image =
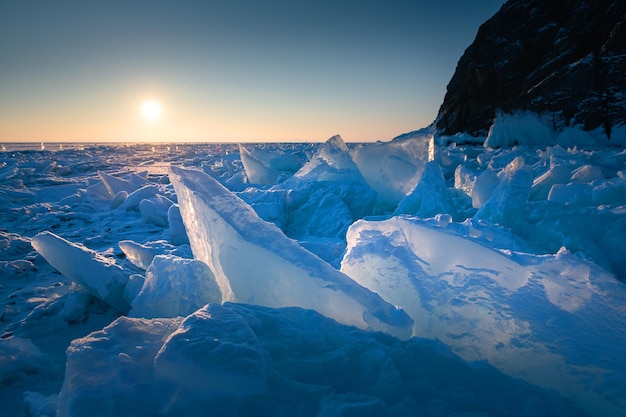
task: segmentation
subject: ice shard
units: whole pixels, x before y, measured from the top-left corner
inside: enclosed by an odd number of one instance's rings
[[[477,240],[413,217],[393,217],[387,221],[357,221],[348,231],[348,247],[340,269],[389,301],[402,307],[415,320],[414,335],[440,340],[466,360],[485,360],[505,373],[543,387],[553,389],[596,415],[621,415],[626,407],[623,396],[617,387],[626,385],[626,363],[623,359],[623,347],[626,342],[626,322],[625,318],[626,290],[622,284],[601,268],[581,260],[564,249],[553,255],[535,255],[496,250]]]
[[[222,292],[222,301],[233,301],[271,307],[296,306],[317,311],[341,323],[374,330],[382,331],[401,337],[410,337],[413,322],[404,311],[392,305],[303,248],[295,241],[286,237],[280,229],[273,224],[260,219],[251,207],[217,181],[203,172],[171,166],[170,179],[176,191],[182,217],[186,227],[194,257],[206,263],[212,270]]]
[[[98,253],[83,246],[68,241],[50,232],[45,231],[38,234],[32,238],[31,243],[35,250],[40,254],[55,268],[65,276],[85,288],[96,297],[102,300],[123,313],[127,313],[130,307],[123,297],[124,288],[128,280],[128,275],[114,261],[103,256]]]

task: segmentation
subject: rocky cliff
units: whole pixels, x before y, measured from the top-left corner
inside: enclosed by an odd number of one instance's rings
[[[626,123],[626,0],[509,0],[495,15],[481,26],[474,41],[465,51],[447,88],[447,92],[437,118],[436,125],[442,136],[463,132],[476,136],[486,136],[497,111],[510,112],[518,110],[528,110],[546,115],[556,129],[573,125],[581,126],[585,130],[603,129],[609,138],[613,127]]]

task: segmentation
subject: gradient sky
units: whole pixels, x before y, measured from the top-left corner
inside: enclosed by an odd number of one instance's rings
[[[457,62],[467,46],[472,42],[480,25],[498,10],[505,0],[386,0],[252,1],[228,0],[60,1],[0,0],[0,141],[323,141],[337,133],[347,141],[389,140],[398,135],[427,126],[434,120]],[[163,103],[163,116],[152,124],[140,116],[140,103],[151,98]]]

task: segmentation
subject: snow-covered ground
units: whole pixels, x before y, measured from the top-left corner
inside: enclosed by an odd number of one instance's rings
[[[585,134],[571,130],[557,140],[532,124],[500,124],[487,139],[487,145],[523,144],[512,148],[437,145],[446,142],[427,128],[386,142],[346,145],[337,135],[323,144],[44,145],[20,150],[7,145],[0,154],[0,397],[3,416],[617,416],[626,415],[626,151],[622,148],[596,147],[569,147]]]

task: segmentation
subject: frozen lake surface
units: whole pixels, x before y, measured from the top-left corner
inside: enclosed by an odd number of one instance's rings
[[[626,193],[626,152],[623,148],[566,146],[567,141],[502,148],[478,146],[442,146],[427,128],[386,142],[346,145],[338,135],[321,144],[4,144],[0,156],[0,399],[6,416],[450,416],[618,416],[626,414]],[[509,138],[501,127],[499,137]]]

